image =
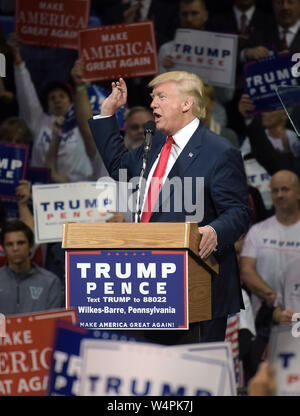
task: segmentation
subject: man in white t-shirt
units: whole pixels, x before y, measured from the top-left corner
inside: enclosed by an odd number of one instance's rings
[[[252,293],[252,302],[254,314],[257,313],[262,301],[266,302],[268,306],[272,306],[276,297],[276,292],[280,290],[280,285],[282,273],[285,268],[287,263],[292,259],[300,256],[300,209],[299,205],[300,197],[300,185],[298,176],[293,172],[286,170],[281,170],[273,175],[270,182],[270,186],[272,199],[275,210],[275,215],[263,221],[252,226],[246,236],[241,256],[241,276],[242,280]]]
[[[293,314],[300,312],[300,275],[299,271],[300,265],[300,257],[296,257],[289,261],[285,268],[281,277],[280,284],[280,290],[278,291],[276,299],[274,304],[275,308],[273,315],[273,320],[278,323],[292,322]]]

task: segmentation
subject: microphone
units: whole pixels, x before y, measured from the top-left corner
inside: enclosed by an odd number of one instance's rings
[[[136,206],[135,217],[135,222],[139,222],[139,220],[141,212],[141,199],[140,201],[142,183],[145,173],[147,165],[148,155],[148,154],[150,150],[152,142],[152,137],[155,133],[156,129],[155,121],[150,120],[144,124],[144,136],[145,134],[144,151],[142,161],[142,168],[140,174],[137,192]]]
[[[155,134],[156,128],[155,122],[151,120],[150,120],[144,124],[144,134],[145,138],[144,147],[144,156],[145,154],[147,155],[151,147],[152,141],[152,136]]]

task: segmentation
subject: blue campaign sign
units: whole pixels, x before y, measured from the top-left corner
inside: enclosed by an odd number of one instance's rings
[[[25,174],[25,179],[29,181],[31,185],[36,184],[45,184],[50,182],[50,169],[46,168],[29,167],[27,166]],[[16,199],[6,198],[2,197],[2,201],[5,207],[7,218],[14,219],[19,218],[19,211],[18,202]],[[33,212],[32,202],[31,198],[28,202],[28,206],[31,212]]]
[[[100,114],[101,106],[103,102],[108,96],[111,93],[108,90],[95,84],[89,83],[91,84],[87,84],[87,91],[89,98],[93,115],[94,116]],[[66,133],[74,128],[76,124],[75,109],[72,104],[65,116],[64,125],[63,123],[62,129],[63,133]],[[118,123],[120,129],[123,130],[125,122],[124,115],[127,106],[123,106],[116,112],[116,116]]]
[[[84,328],[91,329],[141,329],[145,330],[162,329],[188,329],[187,274],[187,256],[185,251],[165,251],[137,250],[119,251],[113,250],[111,251],[79,251],[67,252],[67,276],[66,289],[67,307],[73,307],[77,310],[79,325]]]
[[[272,111],[282,109],[282,105],[276,91],[279,87],[286,86],[295,86],[300,85],[300,78],[295,77],[293,74],[293,68],[294,64],[291,54],[279,54],[275,51],[273,51],[273,55],[267,58],[263,58],[245,65],[244,70],[244,88],[246,93],[249,94],[254,103],[256,108],[253,114],[259,113],[263,111]],[[287,93],[286,99],[289,106],[293,107],[300,103],[300,97],[296,89],[291,88]]]
[[[78,382],[81,372],[80,365],[81,361],[80,354],[80,344],[83,339],[96,339],[137,342],[143,341],[132,336],[126,335],[113,331],[97,330],[89,330],[81,328],[77,325],[67,322],[61,321],[57,323],[51,363],[49,371],[49,379],[47,393],[49,395],[77,396]]]
[[[16,188],[19,184],[19,181],[25,177],[25,174],[28,156],[28,146],[24,145],[10,144],[11,143],[0,142],[0,197],[17,200],[18,198],[16,195]]]

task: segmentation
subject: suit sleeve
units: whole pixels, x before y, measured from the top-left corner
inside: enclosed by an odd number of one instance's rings
[[[126,169],[128,166],[128,151],[124,144],[124,140],[120,133],[119,127],[115,116],[110,117],[88,120],[91,131],[98,150],[101,156],[105,166],[111,177],[118,181],[119,178],[119,169]]]
[[[228,148],[217,161],[214,167],[210,185],[211,194],[218,217],[209,224],[216,230],[218,238],[218,249],[226,249],[227,246],[232,246],[248,228],[250,223],[250,208],[248,202],[249,195],[247,181],[241,154],[238,149]]]

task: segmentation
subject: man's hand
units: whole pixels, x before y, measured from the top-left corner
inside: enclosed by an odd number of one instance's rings
[[[19,184],[16,188],[16,195],[20,197],[19,201],[18,199],[18,203],[19,205],[23,204],[26,205],[28,202],[31,196],[30,187],[30,183],[26,180],[21,180],[20,179]]]
[[[292,322],[292,318],[294,314],[294,311],[290,309],[282,309],[278,307],[278,308],[275,309],[273,313],[273,318],[275,322],[282,324],[290,323]]]
[[[61,133],[61,129],[63,125],[65,120],[64,116],[60,116],[56,117],[56,118],[52,128],[52,135],[58,136]]]
[[[11,49],[14,59],[15,66],[16,65],[20,65],[18,64],[22,63],[22,59],[20,51],[20,42],[18,37],[16,33],[14,32],[12,32],[8,37],[7,41],[7,45],[9,45]]]
[[[164,68],[169,69],[173,67],[174,65],[174,59],[172,55],[166,55],[163,60],[162,65],[163,63]]]
[[[257,371],[253,378],[249,380],[248,389],[248,396],[271,396],[275,395],[276,389],[276,385],[275,370],[274,366],[266,362],[262,362],[259,366]]]
[[[255,106],[253,102],[253,101],[248,94],[243,94],[240,99],[239,103],[238,104],[238,109],[241,114],[244,118],[248,118],[250,113],[255,110]]]
[[[199,255],[202,259],[206,259],[213,251],[216,247],[218,243],[217,240],[217,236],[215,230],[210,226],[205,226],[203,227],[198,227],[198,231],[202,236],[199,246]]]
[[[82,60],[81,59],[77,59],[75,62],[73,67],[71,71],[71,76],[74,82],[75,86],[80,86],[85,85],[84,74],[84,65]]]
[[[134,5],[129,7],[129,8],[124,11],[123,16],[123,22],[126,23],[131,23],[136,22],[142,20],[139,18],[141,6],[141,1],[139,1]]]
[[[119,109],[120,108],[126,104],[127,100],[127,87],[125,82],[122,77],[116,82],[112,82],[112,91],[110,95],[104,100],[101,106],[101,115],[104,116],[110,116],[116,113]]]
[[[246,49],[245,54],[246,59],[249,60],[255,60],[267,57],[271,55],[271,54],[270,50],[263,46],[257,46],[259,47],[255,47]]]
[[[115,222],[113,223],[119,222],[117,223],[124,222],[125,222],[125,218],[123,213],[119,212],[111,212],[113,215],[105,221],[109,223]]]

